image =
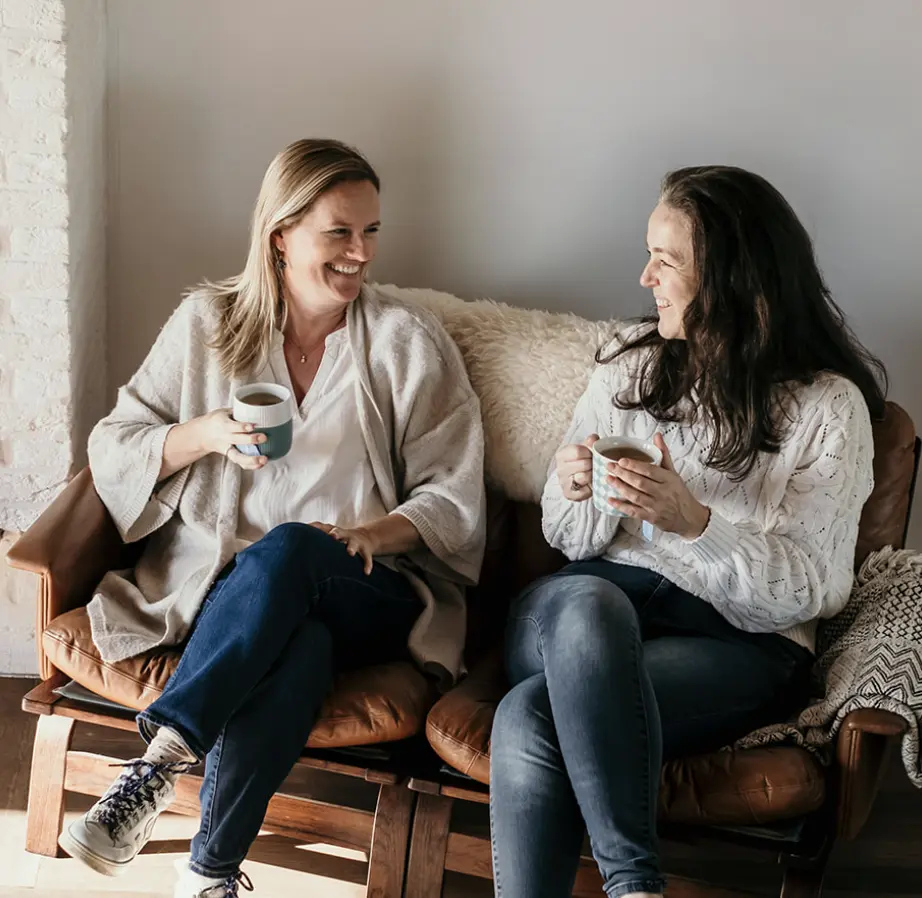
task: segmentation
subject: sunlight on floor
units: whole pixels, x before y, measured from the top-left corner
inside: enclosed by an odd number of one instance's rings
[[[197,821],[188,817],[165,813],[158,822],[153,841],[122,876],[112,878],[100,876],[71,858],[55,859],[36,856],[24,851],[25,811],[0,810],[0,898],[40,894],[44,898],[72,898],[94,894],[115,898],[172,894],[176,873],[175,864],[188,853],[189,841],[196,831]],[[256,887],[256,895],[311,895],[320,898],[362,898],[368,861],[362,852],[321,843],[302,844],[270,834],[260,834],[244,867]],[[78,815],[71,813],[65,816],[65,825]]]

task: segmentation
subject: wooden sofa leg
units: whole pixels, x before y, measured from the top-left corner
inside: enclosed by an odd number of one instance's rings
[[[70,718],[45,714],[39,717],[33,750],[28,802],[26,833],[26,851],[50,857],[64,856],[57,843],[63,824],[65,793],[64,789],[67,755],[70,745],[75,721]]]
[[[453,800],[439,795],[420,792],[414,816],[405,894],[403,898],[437,898],[441,897],[450,828],[450,822]]]
[[[807,867],[790,865],[785,870],[780,898],[820,898],[823,885],[825,862],[815,867]]]
[[[376,808],[369,859],[366,898],[398,898],[402,895],[407,864],[407,854],[410,835],[415,794],[403,785],[381,785]]]

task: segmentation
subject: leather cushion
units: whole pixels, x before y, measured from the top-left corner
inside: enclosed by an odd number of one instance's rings
[[[808,752],[795,747],[773,747],[740,751],[724,751],[673,761],[663,765],[658,815],[663,822],[690,824],[699,823],[713,825],[754,825],[792,818],[816,810],[822,805],[825,794],[824,771]],[[437,702],[428,715],[426,730],[428,740],[438,755],[454,768],[484,784],[489,784],[490,731],[496,707],[506,688],[497,652],[471,673],[467,679]]]
[[[400,740],[421,732],[427,712],[435,699],[435,691],[427,679],[409,662],[395,662],[352,671],[338,677],[333,691],[327,698],[307,743],[311,748],[330,748],[372,744]],[[136,710],[143,710],[158,697],[178,663],[180,652],[172,649],[155,651],[117,663],[104,663],[93,643],[87,609],[82,607],[58,616],[42,634],[43,648],[53,665],[83,686],[108,699]]]

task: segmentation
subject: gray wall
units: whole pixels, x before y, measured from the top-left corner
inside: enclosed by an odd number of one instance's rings
[[[644,261],[645,224],[662,174],[671,167],[706,162],[740,164],[767,176],[788,196],[814,236],[824,272],[860,337],[887,362],[893,379],[892,395],[922,424],[922,276],[922,176],[922,55],[918,51],[922,0],[777,0],[761,3],[732,0],[592,0],[448,0],[353,0],[348,4],[295,0],[110,0],[110,388],[127,379],[184,287],[202,278],[230,275],[242,267],[250,211],[265,164],[280,147],[300,136],[335,136],[354,143],[369,155],[383,176],[385,221],[376,279],[603,317],[638,313],[649,300],[636,281]],[[922,519],[916,522],[914,545],[922,545]]]
[[[67,150],[67,183],[70,208],[69,245],[71,371],[74,419],[72,428],[74,471],[86,463],[86,441],[92,426],[108,409],[107,395],[106,296],[107,131],[105,118],[107,78],[106,43],[106,0],[65,0],[68,129]]]

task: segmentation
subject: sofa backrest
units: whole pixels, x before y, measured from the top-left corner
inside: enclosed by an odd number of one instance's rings
[[[512,500],[538,502],[546,479],[548,462],[559,446],[577,402],[592,373],[596,348],[612,339],[625,325],[618,321],[590,321],[575,315],[516,307],[487,300],[464,301],[452,295],[431,290],[377,286],[379,292],[427,309],[436,315],[459,348],[473,386],[479,398],[484,423],[486,484]]]

